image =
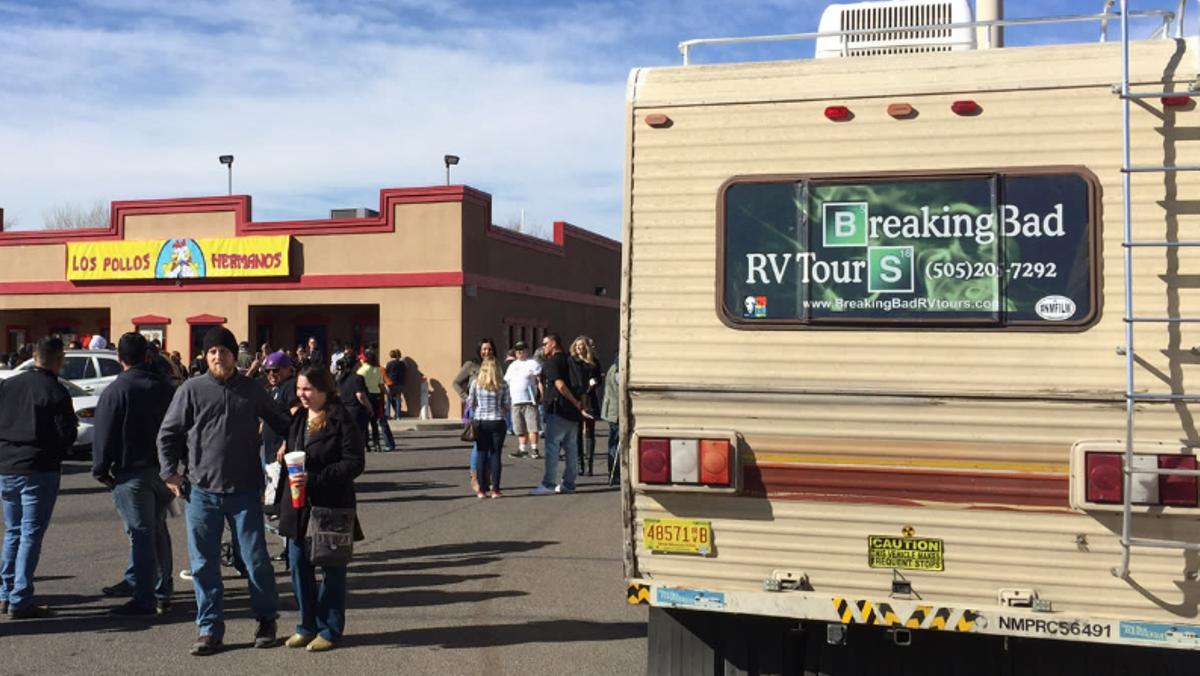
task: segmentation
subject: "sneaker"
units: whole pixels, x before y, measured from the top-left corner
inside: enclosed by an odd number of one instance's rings
[[[193,575],[191,569],[183,569],[178,574],[179,578],[183,580],[189,581],[193,580]]]
[[[542,484],[539,484],[529,492],[529,495],[534,496],[540,496],[551,495],[555,493],[555,490],[549,488]]]
[[[538,452],[534,451],[535,452],[531,452],[529,457],[534,460],[538,460],[542,459],[542,457]]]
[[[299,633],[295,633],[285,641],[285,646],[289,648],[303,648],[310,644],[316,637],[312,635],[307,635]]]
[[[205,656],[212,655],[220,651],[222,647],[222,640],[207,634],[201,634],[193,644],[190,650],[190,654],[194,656]]]
[[[272,561],[278,561],[282,562],[290,560],[289,559],[287,550],[283,550],[277,555],[271,558]]]
[[[172,601],[168,599],[161,599],[156,602],[156,614],[163,615],[170,613],[173,607]]]
[[[134,593],[134,589],[127,581],[123,580],[113,585],[104,587],[101,589],[103,596],[114,597],[132,597]]]
[[[29,619],[42,619],[55,616],[55,612],[46,606],[27,605],[27,606],[19,608],[10,607],[9,612],[10,618],[14,620]]]
[[[489,495],[490,498],[495,499],[503,497],[501,491],[497,490],[493,490]]]
[[[485,493],[482,491],[477,491],[476,496],[477,498],[482,499],[486,497]]]
[[[554,493],[561,494],[570,494],[575,492],[575,488],[566,486],[562,484],[560,484],[554,489]]]
[[[269,648],[274,647],[277,643],[277,624],[275,619],[260,619],[254,637],[254,648]]]
[[[511,458],[517,459],[527,457],[527,453],[523,451],[516,451],[507,455]]]
[[[131,601],[110,609],[109,614],[117,616],[152,616],[157,614],[157,607],[148,607],[137,605]]]
[[[312,652],[322,652],[332,650],[337,646],[333,642],[320,636],[316,636],[307,646],[307,651]]]

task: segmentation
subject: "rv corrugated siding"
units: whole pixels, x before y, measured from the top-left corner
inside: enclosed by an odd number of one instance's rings
[[[818,591],[886,595],[892,573],[866,568],[866,536],[913,526],[919,535],[946,539],[946,572],[910,574],[923,598],[993,604],[1000,587],[1033,587],[1062,610],[1137,617],[1196,618],[1195,583],[1182,577],[1196,562],[1175,551],[1135,551],[1133,571],[1139,590],[1108,572],[1119,560],[1119,516],[1072,514],[1064,502],[1069,449],[1076,440],[1124,438],[1124,344],[1121,194],[1121,102],[1110,89],[1120,78],[1119,43],[872,58],[641,70],[632,88],[629,205],[629,389],[634,428],[734,429],[747,438],[746,463],[774,470],[817,464],[1019,472],[1061,481],[1064,500],[1057,508],[1014,507],[921,500],[921,506],[828,502],[759,495],[738,498],[636,495],[634,519],[677,514],[712,517],[718,554],[710,559],[647,554],[634,527],[638,575],[690,584],[757,588],[775,567],[807,571]],[[873,172],[1075,166],[1097,175],[1101,192],[1101,314],[1098,323],[1080,332],[734,330],[720,322],[717,309],[717,197],[722,182],[739,175]],[[1135,240],[1200,239],[1200,183],[1195,174],[1146,174],[1133,176]],[[1138,316],[1200,316],[1200,253],[1193,250],[1138,249],[1133,282]],[[1136,342],[1142,361],[1136,387],[1148,391],[1184,391],[1199,375],[1200,326],[1138,325]],[[1133,109],[1134,164],[1200,164],[1200,111],[1168,112],[1154,99]],[[1134,79],[1146,91],[1162,90],[1164,71],[1181,87],[1195,78],[1195,42],[1153,41],[1133,45]],[[1195,406],[1141,406],[1138,439],[1196,443]],[[1199,538],[1196,519],[1138,519],[1139,535]],[[909,102],[920,112],[914,120],[893,120],[883,111],[892,102]],[[849,123],[828,122],[822,112],[830,104],[848,105],[856,115]],[[949,104],[970,97],[984,108],[978,117],[956,117]],[[673,126],[651,129],[642,120],[650,111],[667,113]]]

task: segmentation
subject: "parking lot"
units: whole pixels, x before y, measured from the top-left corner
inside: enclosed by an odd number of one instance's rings
[[[645,609],[626,604],[621,559],[619,494],[601,478],[581,478],[579,492],[571,496],[528,497],[526,493],[541,477],[541,462],[505,458],[503,499],[481,501],[469,493],[466,468],[468,450],[453,431],[411,431],[400,433],[398,452],[368,454],[366,471],[357,482],[360,516],[368,539],[360,543],[350,570],[347,632],[340,650],[318,655],[287,649],[255,650],[250,646],[254,627],[244,583],[228,568],[226,650],[209,658],[190,657],[187,650],[195,636],[191,583],[178,581],[174,611],[159,619],[117,619],[106,612],[120,601],[102,596],[100,588],[120,580],[128,555],[128,544],[106,489],[91,479],[87,461],[77,460],[65,464],[62,491],[44,546],[37,584],[38,600],[59,610],[52,620],[0,621],[1,672],[8,674],[116,673],[310,673],[328,670],[344,673],[558,674],[569,671],[597,674],[635,674],[645,669]],[[281,638],[290,633],[296,617],[287,573],[276,563],[284,610],[280,622]],[[186,538],[181,517],[171,520],[177,570],[186,567]],[[270,537],[271,554],[279,552],[279,539]]]

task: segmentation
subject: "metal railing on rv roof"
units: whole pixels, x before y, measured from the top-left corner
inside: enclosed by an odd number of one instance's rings
[[[683,58],[683,66],[691,65],[691,49],[700,46],[747,44],[815,40],[823,38],[837,38],[894,35],[899,32],[910,33],[921,31],[944,31],[954,29],[976,29],[998,27],[1080,23],[1096,22],[1100,24],[1100,41],[1107,41],[1108,21],[1121,18],[1121,13],[1112,11],[1115,0],[1106,0],[1102,12],[1095,14],[978,21],[951,23],[910,25],[895,25],[862,29],[736,37],[691,39],[679,43],[678,48]],[[1174,25],[1176,38],[1182,37],[1183,19],[1187,0],[1180,0],[1177,11],[1161,10],[1128,11],[1128,18],[1160,18],[1161,24],[1150,38],[1167,38]],[[991,31],[983,31],[986,47],[991,47]],[[842,45],[845,57],[851,50],[848,41],[843,40]]]

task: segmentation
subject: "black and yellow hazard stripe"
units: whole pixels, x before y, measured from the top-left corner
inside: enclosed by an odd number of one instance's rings
[[[881,626],[915,629],[949,630],[960,632],[973,632],[979,615],[976,611],[964,610],[956,623],[951,623],[951,619],[955,614],[955,610],[951,608],[922,605],[916,607],[907,619],[902,619],[889,603],[882,602],[875,604],[868,600],[853,600],[835,596],[832,600],[839,621],[844,624],[870,624]]]
[[[627,602],[632,605],[636,605],[640,604],[647,605],[650,603],[650,586],[637,583],[632,583],[628,585],[627,594]]]

